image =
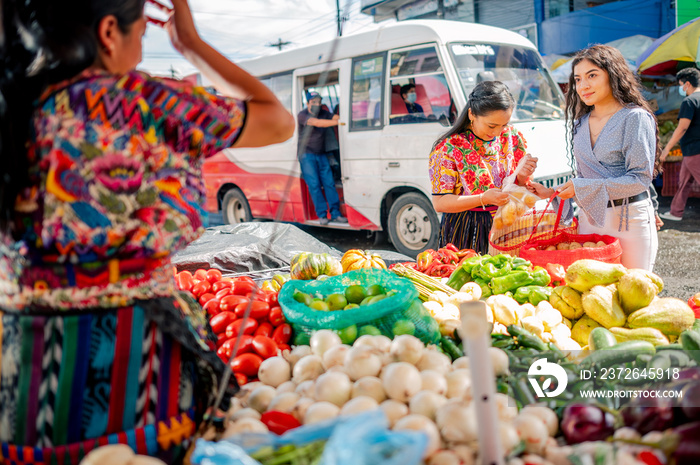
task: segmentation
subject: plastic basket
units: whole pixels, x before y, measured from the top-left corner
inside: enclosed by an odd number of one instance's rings
[[[543,211],[531,210],[517,220],[511,226],[499,229],[492,229],[489,238],[489,255],[495,255],[503,253],[518,257],[522,247],[526,242],[534,240],[544,240],[556,237],[558,233],[576,234],[578,227],[578,221],[574,218],[571,225],[562,227],[560,223],[563,210],[563,202],[560,202],[558,210],[555,211],[549,208],[554,197],[553,195]]]
[[[559,232],[557,236],[544,240],[527,241],[521,249],[520,256],[530,261],[535,265],[545,267],[548,263],[560,264],[566,268],[574,262],[581,259],[592,259],[604,262],[617,264],[621,263],[622,250],[619,239],[611,236],[592,234],[582,235]],[[603,241],[606,246],[593,248],[582,248],[571,250],[554,250],[550,251],[537,249],[566,242],[578,242],[582,244],[586,242],[598,242]]]
[[[326,329],[340,331],[356,325],[358,336],[365,326],[375,326],[383,335],[393,338],[395,330],[400,327],[403,333],[411,334],[403,331],[413,328],[412,334],[426,344],[438,343],[440,336],[438,324],[422,305],[415,287],[408,279],[402,278],[387,270],[363,269],[349,272],[320,281],[290,280],[281,288],[278,299],[283,312],[288,322],[292,325],[296,335],[295,341],[304,341],[304,335],[310,336],[315,330]],[[373,284],[381,284],[387,291],[396,290],[395,294],[375,303],[347,310],[325,311],[314,310],[292,298],[296,289],[306,293],[326,296],[333,293],[341,293],[350,285],[368,286]]]
[[[663,184],[661,192],[661,196],[674,196],[678,190],[681,162],[663,162]],[[690,193],[689,197],[700,197],[700,185],[694,178],[690,183]]]

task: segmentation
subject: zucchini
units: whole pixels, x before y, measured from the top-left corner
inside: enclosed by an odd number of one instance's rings
[[[649,362],[647,366],[648,369],[660,369],[664,370],[670,369],[672,365],[671,360],[667,352],[661,352],[661,353],[654,355]]]
[[[691,329],[693,331],[700,332],[700,317],[699,319],[695,319]]]
[[[635,363],[636,367],[642,369],[647,367],[650,360],[651,360],[652,356],[653,355],[647,354],[638,354],[635,360]]]
[[[635,360],[638,355],[643,354],[655,355],[655,349],[654,345],[646,341],[626,341],[617,344],[607,349],[595,351],[582,360],[581,365],[585,367],[589,367],[594,365],[602,367],[607,367]]]
[[[678,343],[671,343],[673,344],[662,345],[656,346],[656,348],[657,352],[661,351],[670,350],[683,350],[682,344]]]
[[[685,351],[681,350],[670,350],[668,351],[663,351],[663,354],[669,357],[672,367],[677,367],[682,368],[687,367],[690,363],[690,359],[689,355]]]
[[[618,342],[614,334],[607,329],[603,327],[596,327],[590,332],[588,340],[589,350],[597,350],[606,349],[612,347],[618,343]]]
[[[700,365],[700,332],[692,330],[686,330],[680,334],[680,339],[682,347],[693,360]],[[700,319],[695,321],[697,322],[700,321]]]

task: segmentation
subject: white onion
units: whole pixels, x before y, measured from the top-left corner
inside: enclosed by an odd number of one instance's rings
[[[339,413],[340,410],[338,406],[329,402],[315,402],[307,408],[304,418],[304,424],[312,424],[336,417]]]
[[[500,375],[507,376],[510,374],[509,365],[509,360],[507,355],[505,351],[499,348],[495,347],[489,347],[488,350],[492,365],[495,377]]]
[[[341,345],[342,342],[338,334],[330,330],[322,329],[314,332],[310,339],[310,345],[312,353],[320,357],[322,357],[326,351],[335,346]]]
[[[525,443],[526,451],[531,453],[540,455],[544,451],[544,447],[549,436],[547,428],[542,420],[538,417],[529,413],[520,413],[513,422],[513,425],[516,429],[520,437]]]
[[[272,387],[276,387],[285,382],[289,381],[291,378],[291,368],[289,363],[281,356],[275,356],[267,359],[262,362],[259,368],[258,376],[261,382]]]
[[[520,443],[520,438],[516,429],[511,423],[499,422],[499,434],[501,441],[501,443],[506,453],[508,453]]]
[[[366,376],[359,379],[353,384],[351,396],[353,398],[361,396],[367,396],[372,398],[379,402],[383,402],[386,398],[386,394],[379,378]]]
[[[315,403],[313,399],[306,397],[302,397],[297,401],[292,409],[291,413],[298,421],[303,422],[307,410],[309,406]]]
[[[425,370],[420,373],[421,377],[421,390],[429,390],[441,395],[446,395],[447,391],[447,383],[445,377],[440,373],[436,371],[432,370]]]
[[[252,418],[244,418],[229,425],[221,437],[226,438],[245,432],[268,432],[268,427],[259,420]]]
[[[451,447],[451,450],[460,458],[462,465],[475,465],[476,461],[476,454],[474,449],[467,445],[459,444]]]
[[[452,368],[455,369],[469,369],[470,367],[470,361],[468,357],[464,356],[457,359],[452,362]]]
[[[342,366],[344,362],[344,358],[346,353],[351,347],[348,345],[341,344],[332,347],[325,352],[322,359],[324,368],[327,370],[335,366]]]
[[[382,372],[382,383],[386,393],[389,398],[401,401],[406,402],[421,389],[421,380],[420,373],[416,367],[406,362],[399,362],[388,365]]]
[[[409,410],[405,403],[397,401],[392,399],[387,399],[378,406],[383,410],[389,421],[389,426],[393,427],[396,422],[401,418],[409,414]]]
[[[558,430],[558,418],[555,412],[546,406],[536,405],[527,405],[520,411],[523,413],[533,414],[541,419],[544,423],[548,430],[549,436],[554,437]],[[625,431],[623,427],[614,432],[618,434],[621,430]],[[635,439],[639,439],[640,435],[637,433]],[[630,430],[636,433],[636,430],[632,429]]]
[[[315,381],[311,380],[307,380],[297,385],[295,392],[299,394],[302,397],[314,398],[315,392]]]
[[[515,405],[515,400],[511,398],[507,395],[502,393],[495,393],[494,396],[497,408],[498,416],[500,420],[505,422],[510,423],[514,420],[518,413],[517,407]]]
[[[293,381],[287,381],[277,386],[277,395],[287,392],[295,392],[297,386],[296,385]]]
[[[253,408],[244,408],[235,412],[231,417],[231,421],[237,421],[243,418],[248,418],[261,419],[261,413]]]
[[[293,348],[290,353],[285,356],[285,358],[290,364],[293,368],[298,361],[302,358],[308,355],[312,354],[311,348],[306,345],[300,345]]]
[[[294,366],[293,371],[293,381],[298,384],[299,384],[307,380],[315,380],[318,376],[324,372],[321,358],[317,355],[307,355],[299,360]]]
[[[452,368],[450,359],[445,355],[437,351],[435,348],[428,347],[423,350],[422,355],[416,366],[420,371],[427,370],[433,370],[446,375]]]
[[[392,342],[390,352],[394,357],[398,361],[406,362],[414,365],[418,363],[422,357],[425,347],[422,341],[411,335],[398,335]]]
[[[430,456],[427,462],[428,465],[461,465],[461,460],[459,456],[454,452],[450,450],[440,450],[431,456]]]
[[[315,383],[315,394],[314,398],[318,401],[327,401],[341,407],[349,400],[352,388],[352,384],[348,376],[341,372],[327,372],[318,377]]]
[[[360,337],[353,343],[353,347],[362,346],[367,346],[375,348],[384,353],[389,352],[392,343],[391,339],[383,335],[364,335]]]
[[[240,399],[242,406],[248,406],[248,402],[251,395],[254,390],[261,386],[265,384],[259,381],[254,381],[256,382],[251,382],[244,385],[236,396],[236,397]]]
[[[435,424],[430,420],[422,415],[410,414],[397,421],[393,428],[393,429],[398,431],[403,430],[423,431],[428,437],[428,444],[423,456],[425,458],[430,456],[440,448],[440,434]]]
[[[464,398],[468,391],[471,385],[470,371],[465,369],[457,369],[447,374],[445,377],[447,385],[447,391],[446,396],[449,398]]]
[[[346,354],[344,362],[345,368],[351,380],[355,381],[366,376],[377,376],[382,368],[382,364],[381,360],[377,354],[377,349],[369,346],[358,346],[350,349]]]
[[[296,403],[300,399],[300,395],[294,392],[284,392],[286,393],[279,394],[274,398],[272,400],[268,406],[268,410],[281,411],[281,412],[290,413]]]
[[[413,414],[421,414],[434,421],[437,409],[444,405],[448,401],[445,397],[429,390],[425,390],[419,392],[412,397],[409,402],[409,411]]]
[[[350,400],[342,407],[340,411],[340,415],[351,415],[360,413],[365,411],[377,409],[378,405],[376,400],[370,397],[366,396],[360,396]]]
[[[470,443],[478,438],[478,429],[475,412],[471,404],[465,401],[454,401],[444,405],[437,410],[436,417],[436,422],[442,436],[446,442]]]
[[[248,406],[256,410],[261,413],[264,413],[267,409],[269,404],[276,394],[276,389],[270,386],[264,385],[259,387],[253,391],[248,400]]]

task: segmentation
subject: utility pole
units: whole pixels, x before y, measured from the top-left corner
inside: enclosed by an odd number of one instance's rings
[[[283,40],[279,37],[277,42],[275,42],[266,44],[265,46],[270,47],[277,47],[279,51],[281,51],[283,46],[289,45],[292,43],[288,41],[281,41]]]
[[[341,16],[340,4],[340,0],[336,0],[336,6],[337,14],[336,18],[337,22],[337,35],[338,37],[342,36],[342,23],[343,19]]]

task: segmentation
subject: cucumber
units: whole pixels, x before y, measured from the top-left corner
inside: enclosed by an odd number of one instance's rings
[[[647,365],[647,369],[660,369],[664,370],[670,369],[672,365],[671,360],[667,352],[663,352],[653,356]]]
[[[663,351],[662,353],[668,356],[671,362],[671,367],[678,367],[682,368],[687,367],[690,363],[690,359],[689,355],[685,351],[681,350],[670,350],[668,351]]]
[[[640,368],[645,368],[648,366],[648,362],[652,359],[652,355],[648,354],[638,354],[635,360],[635,363],[636,367]]]
[[[602,367],[607,367],[635,360],[638,355],[643,354],[655,355],[655,350],[654,345],[646,341],[626,341],[617,344],[607,349],[595,351],[582,360],[581,365],[587,367],[595,365]]]
[[[656,348],[657,352],[661,351],[670,350],[683,350],[682,344],[678,343],[671,343],[673,344],[662,345],[656,346]]]
[[[612,347],[618,343],[614,334],[607,329],[603,327],[595,327],[589,335],[588,344],[590,350],[597,350],[606,349]]]
[[[451,338],[446,337],[442,335],[440,342],[440,344],[445,353],[449,356],[452,361],[456,360],[464,355],[463,353]]]
[[[691,330],[693,331],[700,332],[700,317],[699,319],[695,319],[695,321],[692,326]]]
[[[680,339],[682,347],[693,360],[700,365],[700,332],[692,330],[686,330],[680,334]],[[696,320],[696,324],[699,320]]]

